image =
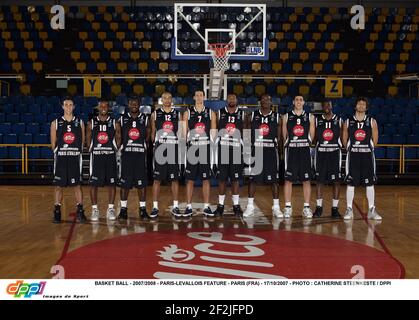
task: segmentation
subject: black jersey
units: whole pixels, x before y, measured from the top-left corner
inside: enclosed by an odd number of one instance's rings
[[[270,148],[277,147],[278,141],[278,134],[279,114],[275,112],[271,111],[267,115],[263,115],[259,109],[258,111],[252,112],[251,119],[251,129],[252,145],[255,147],[266,147]]]
[[[122,148],[123,152],[126,153],[145,152],[146,144],[146,130],[148,123],[148,117],[145,113],[141,113],[134,119],[129,112],[121,116],[120,121],[121,126]]]
[[[117,147],[115,139],[115,119],[108,117],[105,121],[101,121],[99,117],[95,117],[91,119],[92,139],[90,143],[90,147],[89,151],[96,155],[101,155],[114,154]]]
[[[342,145],[341,142],[340,131],[341,133],[342,121],[335,113],[329,121],[323,115],[316,118],[316,138],[317,142],[316,145],[317,151],[322,152],[331,152],[340,149]]]
[[[155,111],[155,118],[156,134],[155,143],[156,145],[161,144],[178,144],[178,133],[180,116],[180,112],[172,108],[169,112],[165,112],[163,108],[160,108]]]
[[[241,147],[242,143],[242,138],[241,136],[243,128],[244,116],[244,112],[239,110],[238,106],[234,113],[229,113],[227,107],[226,107],[219,110],[218,115],[218,119],[219,141],[220,145],[228,146],[233,147]]]
[[[293,110],[286,114],[287,124],[287,128],[288,136],[285,142],[285,146],[293,148],[297,147],[310,147],[311,138],[309,134],[310,128],[310,115],[304,111],[302,111],[301,115],[297,115]]]
[[[369,115],[365,115],[364,119],[360,121],[354,116],[348,119],[346,123],[348,130],[348,144],[347,149],[351,152],[372,152],[374,147],[372,139],[372,119]]]
[[[204,107],[199,113],[194,106],[194,109],[188,109],[188,141],[190,145],[209,145],[210,141],[210,134],[212,114],[211,110]]]
[[[64,117],[58,118],[55,120],[56,128],[56,136],[57,138],[55,150],[58,156],[79,156],[82,151],[82,120],[74,116],[71,121],[67,121]]]

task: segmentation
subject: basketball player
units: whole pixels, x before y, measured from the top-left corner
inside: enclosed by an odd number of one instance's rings
[[[258,156],[262,155],[261,167],[256,163],[254,168],[250,168],[250,172],[248,188],[248,204],[243,216],[249,217],[254,215],[254,205],[255,183],[271,184],[273,201],[272,214],[278,218],[282,218],[283,214],[280,209],[279,200],[279,188],[278,184],[279,176],[279,166],[278,141],[280,140],[281,134],[280,115],[271,109],[272,105],[271,97],[267,94],[263,94],[260,100],[260,109],[251,113],[247,120],[246,128],[251,129],[251,141],[252,157],[256,157],[254,162],[258,162]],[[257,171],[252,175],[252,170]]]
[[[229,94],[227,98],[227,106],[218,111],[218,137],[216,142],[217,148],[217,175],[219,186],[219,202],[215,214],[221,216],[224,212],[224,206],[226,187],[226,182],[230,180],[232,192],[233,211],[236,216],[240,216],[243,214],[239,202],[239,181],[243,175],[242,139],[242,135],[244,118],[244,112],[239,110],[237,103],[237,98],[235,94]]]
[[[303,183],[304,205],[302,215],[306,218],[312,218],[312,212],[309,206],[311,191],[310,179],[311,177],[311,165],[310,144],[315,133],[315,128],[314,119],[312,115],[305,112],[303,108],[305,102],[303,96],[295,96],[293,103],[293,109],[284,115],[282,128],[284,140],[285,152],[285,175],[284,194],[285,202],[284,217],[287,218],[291,217],[292,213],[291,199],[292,195],[292,184],[298,181]]]
[[[129,112],[122,115],[119,120],[116,127],[121,133],[121,157],[119,178],[120,194],[120,200],[121,208],[117,219],[124,220],[128,219],[128,212],[127,205],[129,192],[131,188],[136,187],[139,199],[139,219],[147,219],[148,215],[146,209],[147,165],[146,167],[147,144],[150,136],[150,131],[148,115],[144,113],[140,113],[140,106],[138,97],[131,97],[128,101]]]
[[[92,205],[91,221],[98,221],[100,213],[97,204],[97,199],[98,187],[102,187],[107,186],[108,190],[108,200],[107,219],[112,220],[116,220],[114,205],[116,189],[117,175],[116,153],[120,144],[120,126],[116,127],[116,120],[109,117],[110,109],[108,101],[104,100],[100,100],[98,106],[98,115],[90,120],[87,126],[86,136],[90,154],[90,175],[89,184],[91,185],[90,194]]]
[[[369,206],[368,219],[381,220],[382,218],[377,212],[374,202],[375,200],[375,192],[374,185],[377,179],[375,169],[376,167],[374,153],[374,147],[378,141],[378,129],[376,120],[366,114],[368,103],[367,98],[361,97],[356,100],[355,112],[354,116],[346,120],[343,128],[343,132],[342,136],[344,145],[347,150],[346,167],[346,176],[345,180],[348,184],[347,189],[347,209],[343,219],[348,220],[353,219],[353,211],[352,207],[354,197],[355,187],[362,185],[366,186],[366,194]]]
[[[211,217],[215,215],[211,210],[209,205],[210,189],[211,167],[211,134],[214,134],[217,124],[216,113],[204,106],[204,100],[205,96],[203,91],[199,90],[194,95],[195,105],[193,109],[188,109],[183,115],[183,120],[186,125],[184,126],[187,139],[187,151],[185,176],[186,180],[187,206],[183,216],[188,217],[192,215],[192,198],[195,179],[202,179],[202,190],[204,202],[203,214]]]
[[[315,125],[316,129],[315,138],[316,142],[315,155],[315,170],[317,194],[317,203],[314,217],[319,217],[322,215],[323,207],[323,198],[322,193],[324,183],[333,183],[333,196],[331,216],[338,219],[340,216],[338,209],[340,185],[341,173],[341,142],[342,120],[335,114],[333,114],[331,101],[324,101],[321,106],[325,114],[315,119]]]
[[[180,218],[182,214],[179,209],[178,198],[179,183],[178,182],[180,175],[179,168],[178,149],[178,135],[179,123],[181,118],[180,113],[172,107],[172,95],[168,92],[162,93],[162,107],[154,111],[151,118],[151,135],[154,146],[154,157],[153,162],[154,166],[153,175],[154,179],[153,190],[153,209],[151,215],[153,217],[157,217],[159,213],[158,204],[158,199],[160,192],[161,181],[167,181],[171,182],[171,187],[173,199],[173,205],[171,213],[175,218]]]
[[[63,102],[63,107],[64,113],[62,117],[55,119],[51,124],[50,130],[51,144],[54,154],[54,174],[53,185],[55,185],[55,205],[53,223],[61,223],[61,205],[63,197],[63,187],[73,187],[77,204],[76,220],[81,223],[85,223],[87,220],[84,214],[83,203],[83,196],[81,186],[82,152],[85,139],[84,125],[82,120],[74,116],[73,112],[75,107],[72,98],[65,98]]]

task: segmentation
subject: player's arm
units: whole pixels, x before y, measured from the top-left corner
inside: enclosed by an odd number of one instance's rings
[[[51,122],[50,129],[50,133],[51,147],[53,152],[56,146],[57,141],[56,132],[57,127],[56,126],[56,120],[55,120]]]
[[[313,115],[311,113],[309,117],[310,124],[309,133],[311,141],[314,141],[315,137],[315,120]]]
[[[284,144],[288,137],[287,122],[287,115],[286,113],[283,117],[282,115],[282,132],[283,142]]]
[[[151,130],[151,134],[150,132],[152,142],[154,143],[155,142],[156,128],[155,124],[156,116],[156,111],[154,111],[151,116],[150,126]]]
[[[119,121],[116,121],[115,124],[115,139],[117,147],[118,151],[121,145],[121,125]]]
[[[213,141],[215,141],[217,136],[217,113],[213,111],[211,111],[211,128],[210,133],[212,142]]]
[[[318,120],[317,117],[313,116],[314,120],[314,137],[312,137],[312,144],[315,145],[316,145],[317,141],[316,129],[318,124]]]
[[[372,119],[372,138],[374,146],[376,146],[378,142],[378,127],[377,123],[375,119]]]
[[[89,147],[92,140],[92,121],[89,121],[86,129],[86,142],[88,147]]]
[[[186,139],[188,132],[188,127],[189,109],[185,109],[187,110],[183,112],[181,119],[182,119],[180,125],[181,125],[181,129],[182,139]]]
[[[151,127],[150,122],[151,122],[149,118],[151,118],[151,116],[146,118],[146,142],[147,144],[150,140],[151,134]]]
[[[277,136],[278,146],[281,143],[282,139],[282,118],[280,114],[278,112],[278,118],[277,123],[278,121],[277,132]]]
[[[82,134],[82,141],[81,139],[82,147],[82,151],[85,145],[86,139],[85,141],[86,135],[84,122],[81,120],[80,119],[80,123]]]
[[[343,125],[342,132],[342,142],[345,149],[347,149],[348,135],[348,121],[345,121]]]

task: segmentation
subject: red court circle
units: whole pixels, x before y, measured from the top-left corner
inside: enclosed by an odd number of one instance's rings
[[[282,277],[298,279],[315,278],[353,278],[357,272],[365,273],[365,278],[395,279],[404,277],[404,268],[398,261],[384,252],[362,244],[333,237],[293,231],[263,231],[247,229],[186,229],[188,230],[150,232],[133,234],[100,241],[79,248],[69,253],[58,263],[64,267],[66,278],[122,278],[126,279],[137,278],[169,278],[193,276],[220,278],[277,278]]]

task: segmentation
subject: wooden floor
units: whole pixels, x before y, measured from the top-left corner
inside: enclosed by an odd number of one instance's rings
[[[355,211],[355,219],[351,222],[329,219],[330,203],[330,190],[327,190],[324,202],[325,213],[323,218],[315,219],[310,223],[300,218],[300,212],[302,208],[302,190],[300,186],[294,187],[293,206],[295,215],[291,221],[272,219],[270,191],[268,187],[258,187],[255,199],[255,203],[262,213],[254,219],[242,219],[226,218],[206,220],[199,214],[188,222],[173,222],[167,209],[171,204],[170,188],[162,187],[160,201],[162,214],[157,223],[141,222],[137,217],[137,205],[138,201],[136,193],[132,192],[129,201],[129,210],[131,218],[127,224],[107,223],[105,218],[106,192],[101,190],[99,195],[102,218],[97,224],[74,225],[72,216],[67,216],[74,211],[74,199],[70,190],[66,190],[63,203],[63,217],[66,222],[55,226],[51,221],[54,193],[53,187],[45,186],[0,186],[0,278],[51,278],[50,269],[60,258],[63,252],[70,252],[75,249],[101,240],[132,233],[158,231],[197,227],[213,226],[220,228],[234,227],[239,228],[254,228],[302,231],[345,239],[374,247],[393,256],[405,266],[406,278],[419,278],[419,187],[411,186],[376,186],[376,204],[379,212],[383,217],[383,221],[379,223],[368,222],[360,216],[359,210],[364,213],[368,210],[363,188],[356,191],[355,202],[358,207]],[[90,203],[88,195],[88,188],[84,186],[84,197],[87,217],[90,217]],[[202,202],[200,190],[196,190],[194,196],[198,204]],[[242,188],[242,197],[241,202],[244,210],[246,201],[245,188]],[[216,204],[217,192],[215,187],[212,191],[211,202]],[[345,212],[344,191],[340,205],[340,212]],[[180,192],[181,198],[186,194],[182,186]],[[179,198],[181,209],[184,205],[184,199]],[[231,201],[229,194],[226,198],[226,205]],[[311,204],[313,209],[315,205],[314,199]]]

